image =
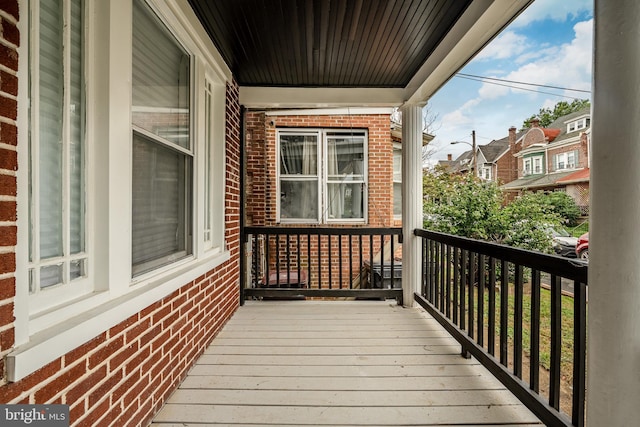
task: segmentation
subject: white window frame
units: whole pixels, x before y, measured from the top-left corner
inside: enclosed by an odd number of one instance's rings
[[[31,215],[28,214],[32,254],[28,267],[29,304],[33,312],[44,312],[60,301],[68,301],[81,296],[90,294],[93,290],[93,285],[89,279],[92,264],[88,247],[88,236],[84,232],[84,251],[74,254],[70,254],[70,168],[69,161],[71,140],[70,117],[71,113],[76,110],[76,106],[71,104],[70,93],[70,66],[71,26],[69,22],[71,11],[70,0],[65,0],[62,10],[63,18],[65,23],[62,35],[63,54],[61,64],[63,68],[63,93],[61,154],[62,158],[61,173],[63,181],[61,214],[62,218],[62,255],[54,258],[40,259],[40,215],[40,191],[39,168],[30,168],[32,196],[28,202],[31,206]],[[29,133],[28,156],[31,164],[38,164],[40,142],[39,138],[40,122],[39,117],[40,103],[39,95],[40,81],[38,77],[31,75],[32,70],[38,71],[40,66],[39,57],[40,46],[39,33],[39,24],[40,4],[35,2],[29,10],[29,18],[34,25],[28,48],[29,53],[28,72],[30,82],[29,127],[34,130]],[[42,268],[59,266],[62,272],[62,282],[45,289],[40,289],[40,272]],[[75,280],[70,277],[70,266],[74,261],[83,263],[81,276]],[[86,201],[82,205],[84,230],[91,214],[85,205]],[[86,170],[86,139],[83,134],[83,164]],[[86,191],[86,174],[82,173],[83,186]],[[85,61],[87,46],[83,46],[83,56],[81,60]],[[86,104],[80,107],[86,112]],[[83,31],[83,43],[86,36]]]
[[[395,210],[395,205],[396,191],[396,187],[399,186],[402,190],[402,144],[395,142],[393,144],[393,196],[394,212],[394,220],[402,220],[402,212],[397,213]],[[402,193],[400,190],[399,198],[400,196],[400,201],[402,201]],[[397,159],[396,153],[401,154]],[[402,208],[402,202],[401,205]]]
[[[544,155],[540,154],[538,155],[528,156],[523,158],[523,176],[545,174],[544,163]]]
[[[579,150],[575,149],[577,150],[573,150],[561,153],[555,154],[553,157],[554,170],[558,171],[561,170],[567,170],[576,169],[579,162]],[[573,157],[573,161],[570,163],[570,157]]]
[[[491,165],[487,166],[486,165],[481,167],[480,172],[480,178],[485,179],[483,180],[491,181],[492,179],[492,169]]]
[[[276,194],[281,195],[281,182],[280,135],[317,135],[317,156],[318,162],[316,174],[318,189],[318,217],[313,219],[295,218],[281,218],[281,198],[276,196],[276,215],[278,223],[305,224],[366,224],[368,220],[368,156],[368,130],[362,129],[308,128],[285,128],[276,130]],[[328,159],[327,139],[329,134],[341,134],[346,134],[362,133],[364,158],[363,171],[363,179],[353,183],[361,183],[363,187],[363,218],[342,218],[334,219],[329,217],[328,186],[329,182],[327,165]]]
[[[225,163],[226,85],[232,78],[232,74],[211,42],[187,2],[166,2],[158,0],[146,0],[167,27],[194,58],[192,92],[194,156],[192,222],[194,226],[192,256],[132,279],[131,252],[132,160],[131,145],[132,1],[118,1],[117,7],[101,0],[87,0],[87,34],[86,137],[87,251],[91,256],[87,278],[93,291],[70,301],[54,302],[48,309],[35,312],[28,294],[29,243],[25,233],[19,233],[16,255],[15,347],[6,357],[8,381],[17,381],[114,326],[230,259],[225,238],[224,200],[226,181]],[[19,94],[17,123],[20,129],[28,129],[29,57],[29,39],[19,46]],[[18,149],[18,230],[29,229],[28,210],[29,155],[25,149]],[[214,130],[207,135],[202,131],[206,122],[204,108],[205,76],[213,83],[211,121]],[[206,141],[210,144],[209,164],[216,168],[213,178],[214,184],[209,187],[211,204],[205,203],[205,163]],[[210,215],[214,227],[210,242],[206,242],[204,229],[205,215]],[[18,22],[19,31],[28,39],[30,32],[27,18]],[[28,132],[18,132],[18,147],[28,147]],[[35,1],[20,0],[21,10],[29,10]]]

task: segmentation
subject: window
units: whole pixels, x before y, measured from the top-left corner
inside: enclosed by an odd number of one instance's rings
[[[192,254],[192,182],[193,152],[190,133],[190,57],[153,12],[142,0],[137,0],[133,8],[133,94],[132,116],[133,132],[133,167],[132,264],[134,276],[141,274]]]
[[[590,126],[590,118],[586,117],[583,117],[568,123],[567,124],[567,133],[569,133],[582,129],[584,129]]]
[[[401,219],[402,215],[402,149],[401,144],[394,143],[393,152],[393,214],[396,219]]]
[[[480,177],[485,180],[491,180],[492,178],[492,170],[491,166],[483,166],[480,170]]]
[[[63,1],[58,0],[42,2],[32,10],[33,36],[29,48],[30,68],[29,85],[30,89],[29,180],[29,204],[28,285],[32,311],[38,311],[57,301],[71,298],[92,291],[87,282],[89,257],[86,250],[85,158],[85,112],[84,71],[85,51],[84,28],[84,0]]]
[[[225,248],[225,143],[227,83],[233,78],[229,68],[201,47],[206,46],[196,16],[185,17],[179,3],[155,0],[123,2],[115,9],[95,0],[30,0],[27,18],[17,22],[25,41],[18,47],[22,70],[29,70],[27,90],[18,92],[18,122],[29,126],[29,132],[18,132],[18,145],[29,150],[18,150],[18,230],[30,230],[19,234],[16,248],[15,347],[7,356],[9,381],[17,381],[82,344],[90,336],[97,335],[227,261],[231,255]]]
[[[539,174],[543,173],[542,161],[542,157],[534,157],[533,160],[533,173],[535,174]]]
[[[544,156],[540,155],[533,155],[535,156],[530,156],[523,159],[523,176],[534,174],[544,174]]]
[[[571,151],[554,155],[553,160],[554,158],[554,169],[556,170],[573,169],[577,167],[578,161],[578,150]]]
[[[279,221],[284,222],[363,222],[365,218],[366,156],[366,132],[315,130],[286,130],[277,131],[278,145],[279,197],[278,201]]]

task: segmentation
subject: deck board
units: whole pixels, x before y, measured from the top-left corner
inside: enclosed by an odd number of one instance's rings
[[[207,349],[187,377],[154,419],[153,425],[159,427],[216,425],[239,426],[392,426],[467,425],[540,425],[539,420],[475,360],[460,357],[460,347],[437,322],[422,310],[402,308],[388,302],[269,301],[248,303],[237,312]]]

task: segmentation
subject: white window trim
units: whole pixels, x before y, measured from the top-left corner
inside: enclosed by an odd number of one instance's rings
[[[369,135],[367,130],[363,129],[358,129],[354,130],[341,128],[288,128],[276,130],[276,196],[276,223],[287,224],[364,224],[368,223],[368,171],[369,164],[368,151],[368,141]],[[280,134],[316,134],[318,139],[317,154],[317,158],[322,160],[318,162],[317,179],[318,183],[318,216],[316,220],[296,218],[281,218],[280,193],[281,193],[280,154]],[[364,211],[363,218],[349,219],[350,218],[330,219],[328,216],[328,192],[327,188],[328,182],[327,153],[326,132],[335,133],[340,133],[363,132],[364,136],[364,163],[363,172],[364,182],[363,201]]]
[[[194,177],[194,236],[199,236],[193,248],[193,256],[166,267],[132,279],[131,266],[131,190],[132,175],[131,168],[131,42],[132,5],[130,0],[115,0],[108,2],[88,0],[91,32],[87,35],[88,50],[87,71],[87,171],[86,183],[87,203],[87,251],[89,255],[90,278],[94,287],[93,293],[34,316],[29,314],[28,275],[28,233],[20,232],[16,249],[15,348],[6,356],[8,381],[17,381],[79,346],[231,258],[224,241],[224,227],[220,230],[222,238],[217,248],[207,250],[202,241],[204,174],[200,166]],[[217,98],[226,99],[226,82],[233,78],[230,71],[209,39],[186,0],[171,2],[147,0],[177,37],[198,60],[195,75],[204,76],[203,64],[207,64],[207,73],[217,81]],[[28,230],[28,152],[21,147],[18,151],[18,230]],[[19,46],[19,95],[17,124],[20,129],[28,129],[28,41]],[[196,162],[202,162],[203,139],[194,134]],[[18,147],[28,146],[28,132],[18,132]],[[28,18],[18,21],[18,28],[25,37],[28,33]],[[203,79],[192,82],[194,96],[200,92]],[[224,108],[217,112],[216,123],[225,125]],[[225,184],[224,158],[217,177]],[[224,153],[224,138],[216,144],[216,150]],[[24,10],[28,10],[26,0],[19,2]],[[224,212],[218,218],[224,225]],[[203,109],[198,105],[197,115]],[[216,139],[225,136],[217,134]]]

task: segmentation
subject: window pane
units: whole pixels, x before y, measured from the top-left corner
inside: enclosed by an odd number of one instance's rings
[[[83,55],[84,43],[83,31],[84,23],[84,1],[74,0],[71,5],[71,39],[70,54],[71,58],[70,81],[70,148],[69,152],[70,206],[70,253],[74,254],[85,251],[85,239],[84,218],[85,206],[84,173],[85,164],[84,157],[84,126],[85,120],[84,95],[84,83],[83,79],[84,71]]]
[[[285,219],[307,219],[315,222],[318,218],[318,184],[317,180],[298,181],[290,180],[282,180],[280,188],[280,218]]]
[[[328,186],[328,192],[329,198],[328,203],[329,215],[329,219],[359,219],[363,218],[364,207],[363,204],[363,185],[359,183],[355,184],[342,183],[338,184],[329,183]]]
[[[62,174],[63,152],[64,69],[63,58],[63,26],[62,1],[41,2],[39,27],[40,35],[39,66],[38,75],[34,80],[39,80],[39,124],[38,141],[39,157],[33,167],[38,168],[39,220],[40,258],[45,259],[63,255],[63,178]]]
[[[140,127],[184,148],[190,148],[189,127],[190,79],[190,58],[153,12],[143,1],[134,1],[133,19],[133,124]]]
[[[280,135],[280,173],[283,175],[317,175],[317,135]]]
[[[362,181],[364,176],[364,143],[363,138],[328,138],[327,143],[327,163],[328,177],[329,181]]]
[[[133,153],[133,208],[132,253],[134,274],[139,274],[157,267],[174,261],[191,253],[190,234],[190,195],[191,157],[145,138],[134,132]]]
[[[42,289],[59,284],[63,283],[63,266],[61,263],[56,265],[41,267],[40,272],[40,288]]]
[[[395,216],[400,216],[402,213],[402,183],[394,182],[393,187],[393,212]]]

